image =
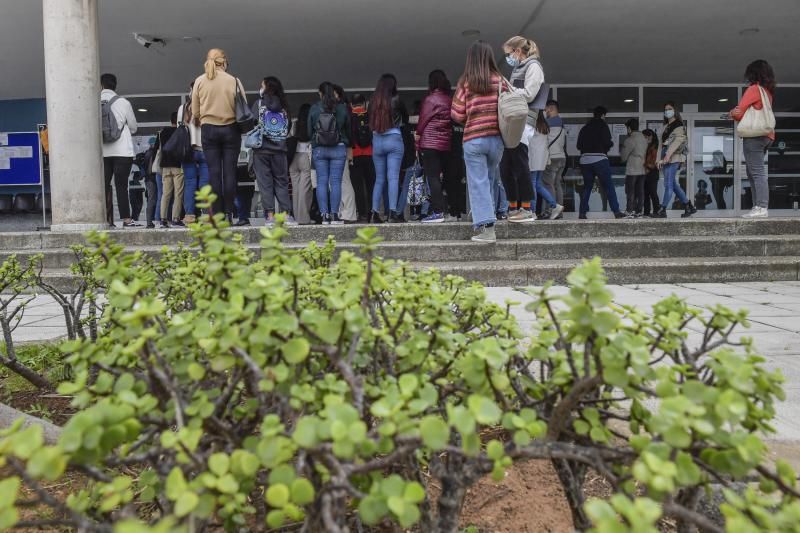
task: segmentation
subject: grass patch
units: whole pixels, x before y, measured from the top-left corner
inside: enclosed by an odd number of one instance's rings
[[[44,376],[55,385],[71,378],[72,374],[69,365],[65,364],[63,355],[60,351],[58,344],[47,343],[43,344],[31,344],[15,345],[18,361],[34,371]],[[0,366],[0,389],[4,393],[10,393],[35,390],[33,386],[24,379],[5,367]],[[7,355],[5,344],[0,342],[0,353]]]

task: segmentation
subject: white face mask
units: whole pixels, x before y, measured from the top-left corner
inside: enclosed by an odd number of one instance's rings
[[[259,93],[260,97],[264,98],[263,97],[265,92],[265,90],[262,86],[262,88],[260,88]]]
[[[664,111],[664,114],[665,118],[670,119],[674,118],[675,114],[675,111],[671,109],[668,109]]]

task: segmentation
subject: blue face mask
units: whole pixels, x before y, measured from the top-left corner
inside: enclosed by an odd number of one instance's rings
[[[520,60],[507,54],[506,59],[507,64],[513,68],[515,68],[520,65]]]
[[[674,118],[675,114],[675,111],[671,109],[664,111],[664,115],[666,119],[670,119]]]

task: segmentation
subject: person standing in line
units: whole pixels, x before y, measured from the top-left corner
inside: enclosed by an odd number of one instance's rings
[[[289,193],[289,176],[287,152],[287,141],[291,122],[289,106],[281,81],[273,76],[267,76],[262,80],[259,92],[260,97],[253,105],[253,113],[262,132],[262,143],[260,148],[253,149],[253,169],[258,185],[263,210],[267,227],[274,224],[276,210],[275,201],[277,197],[279,211],[286,213],[286,225],[295,225]],[[249,225],[249,219],[239,220],[236,225]]]
[[[460,221],[463,214],[467,213],[466,200],[466,169],[463,151],[463,146],[464,126],[451,120],[451,129],[452,133],[451,142],[451,150],[444,173],[444,186],[447,196],[447,201],[449,216],[450,218],[446,221]]]
[[[372,201],[371,223],[382,223],[379,213],[384,188],[388,185],[389,203],[389,222],[397,223],[405,221],[398,211],[398,200],[400,175],[405,149],[401,129],[404,125],[404,119],[407,115],[402,106],[397,90],[397,79],[391,74],[383,74],[379,80],[370,101],[370,126],[373,132],[372,146],[376,178]]]
[[[340,217],[345,224],[352,224],[357,222],[358,216],[355,190],[353,186],[350,174],[350,169],[352,165],[352,131],[348,134],[351,142],[347,147],[347,153],[346,162],[342,176],[341,195],[341,203],[339,209]],[[350,116],[350,103],[345,91],[339,84],[333,84],[334,93],[338,103],[344,105],[348,113],[348,119],[351,120],[350,126],[352,130],[352,116]]]
[[[747,177],[750,179],[753,198],[753,206],[750,212],[743,215],[743,218],[768,218],[769,196],[768,174],[764,162],[764,157],[771,144],[775,141],[775,134],[774,130],[766,135],[755,137],[747,137],[743,139],[743,149],[745,160]],[[764,89],[771,104],[774,99],[774,93],[776,85],[774,71],[770,64],[764,60],[755,60],[746,67],[745,78],[749,86],[745,91],[740,102],[730,113],[731,118],[738,123],[743,119],[747,110],[751,107],[757,110],[763,110],[763,103],[760,88]]]
[[[659,201],[658,190],[659,173],[657,164],[658,158],[658,149],[659,143],[657,133],[650,129],[646,129],[642,132],[647,144],[647,148],[644,166],[646,174],[645,179],[643,197],[643,216],[649,218],[658,211]]]
[[[131,218],[128,191],[128,181],[133,164],[133,159],[135,155],[132,135],[137,132],[138,124],[132,106],[127,99],[119,97],[116,92],[117,84],[117,79],[115,75],[106,73],[102,75],[100,81],[102,89],[100,96],[101,103],[106,101],[120,131],[120,135],[116,140],[102,143],[105,192],[106,216],[109,227],[115,228],[112,189],[112,181],[116,190],[117,204],[124,227],[142,227]]]
[[[542,178],[549,161],[549,128],[543,111],[539,110],[533,134],[529,139],[529,158],[530,178],[533,191],[531,206],[535,206],[537,201],[537,195],[541,195],[546,208],[543,218],[556,219],[563,211],[563,206],[557,203],[555,199],[543,185]],[[535,216],[525,219],[511,220],[515,222],[527,222],[537,220]]]
[[[243,96],[246,92],[240,81],[227,73],[228,61],[224,51],[217,49],[210,49],[204,66],[205,72],[196,79],[192,97],[192,114],[196,124],[200,123],[203,149],[209,168],[209,181],[213,192],[217,197],[212,207],[211,214],[224,213],[231,225],[235,207],[235,200],[237,189],[237,165],[242,142],[240,132],[236,123],[236,114],[235,101],[238,89]]]
[[[599,106],[593,110],[593,117],[580,130],[577,142],[577,147],[581,154],[580,165],[584,181],[584,189],[582,194],[579,215],[579,219],[586,219],[589,208],[589,202],[596,177],[599,178],[601,186],[605,189],[610,206],[616,218],[621,218],[625,216],[620,210],[616,193],[612,179],[610,163],[607,154],[613,144],[610,131],[605,119],[607,112],[606,108]]]
[[[626,122],[628,134],[621,150],[621,160],[626,163],[626,179],[625,183],[626,201],[626,218],[636,218],[642,216],[645,183],[645,161],[648,143],[644,136],[639,130],[639,119],[633,118]]]
[[[309,112],[308,129],[312,147],[312,156],[317,176],[317,184],[316,193],[323,224],[327,225],[344,223],[339,214],[342,190],[342,178],[347,160],[347,147],[349,143],[350,127],[349,115],[344,104],[337,102],[333,85],[329,82],[323,82],[319,87],[320,101],[314,104]]]
[[[503,151],[504,145],[500,132],[498,118],[498,95],[501,88],[502,77],[496,63],[493,48],[487,43],[479,40],[473,43],[468,50],[464,71],[457,85],[457,90],[452,102],[451,117],[455,122],[464,124],[464,140],[463,147],[473,224],[476,231],[471,240],[481,243],[496,243],[495,223],[496,219],[495,193],[499,176],[499,166]]]
[[[532,136],[539,110],[544,108],[546,102],[542,100],[542,94],[547,97],[544,72],[540,60],[540,52],[535,42],[524,37],[516,36],[507,40],[504,46],[505,58],[508,65],[513,68],[509,80],[514,88],[524,94],[529,105],[527,124],[521,144],[514,148],[505,148],[503,158],[501,162],[503,185],[509,204],[510,212],[508,218],[510,222],[525,222],[535,220],[535,206],[529,205],[529,199],[535,197],[535,191],[532,190],[529,163],[529,141]]]
[[[299,224],[304,225],[312,224],[313,222],[310,216],[311,206],[313,202],[313,191],[311,179],[311,148],[309,132],[307,127],[311,105],[305,102],[300,108],[296,119],[293,123],[293,135],[297,145],[294,157],[289,167],[289,171],[292,187],[292,204],[295,221]]]
[[[443,176],[450,154],[452,131],[450,113],[452,104],[450,82],[443,71],[437,69],[430,73],[428,79],[429,92],[422,102],[416,132],[419,147],[422,157],[422,164],[430,189],[431,214],[422,219],[422,223],[436,223],[444,221],[445,204],[443,189]]]
[[[542,185],[555,200],[558,205],[564,206],[563,176],[566,165],[566,151],[567,133],[562,119],[559,114],[559,106],[557,101],[552,99],[547,101],[545,109],[545,115],[549,129],[548,140],[548,148],[550,161],[545,169],[542,178]],[[563,217],[563,212],[554,218],[559,219]]]
[[[170,227],[169,209],[172,203],[172,225],[180,227],[184,225],[180,218],[183,207],[184,183],[184,174],[181,161],[172,159],[170,155],[162,149],[177,129],[177,112],[172,112],[170,119],[171,125],[162,129],[157,136],[156,149],[161,149],[162,154],[161,161],[162,197],[161,195],[160,209],[161,227],[166,228]]]
[[[671,204],[673,192],[678,198],[683,204],[685,209],[682,218],[687,218],[693,215],[697,210],[688,199],[678,180],[678,175],[682,165],[686,162],[686,156],[688,140],[684,124],[674,102],[667,102],[664,107],[664,122],[665,126],[661,140],[661,157],[656,164],[663,171],[665,182],[664,196],[659,210],[653,218],[667,218],[667,210]]]
[[[183,221],[185,225],[194,223],[199,213],[196,207],[196,191],[209,184],[209,168],[202,147],[202,136],[201,129],[193,119],[191,108],[192,93],[194,86],[194,80],[190,85],[188,103],[181,105],[178,111],[178,115],[189,130],[192,149],[192,154],[188,163],[183,163],[184,179],[184,198],[183,198],[185,214]]]
[[[358,217],[358,222],[367,223],[370,216],[375,180],[375,172],[372,156],[373,152],[372,145],[372,131],[369,124],[369,113],[366,98],[359,93],[353,96],[351,108],[352,142],[352,165],[350,171],[351,181],[355,192]]]

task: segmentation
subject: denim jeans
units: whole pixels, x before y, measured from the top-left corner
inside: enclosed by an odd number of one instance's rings
[[[501,178],[499,176],[495,184],[495,195],[494,193],[496,213],[499,214],[507,214],[509,209],[509,203],[506,190]],[[499,175],[499,164],[498,166],[498,177]]]
[[[747,176],[750,180],[753,206],[768,208],[769,200],[769,192],[768,177],[764,162],[764,156],[772,141],[769,137],[763,136],[764,137],[748,138],[743,139],[743,151],[745,159]]]
[[[473,224],[476,227],[496,222],[496,198],[499,194],[499,166],[505,145],[499,135],[474,139],[464,142],[463,147]]]
[[[184,195],[184,207],[187,214],[194,215],[200,215],[196,210],[196,192],[205,186],[209,184],[209,174],[208,165],[204,153],[200,150],[193,150],[193,162],[183,165],[185,182]]]
[[[161,204],[163,193],[163,182],[162,177],[159,172],[156,176],[157,193],[156,202],[156,212],[153,219],[157,222],[161,221],[161,215],[160,217],[161,209]]]
[[[584,188],[580,205],[580,214],[584,214],[588,212],[589,208],[589,201],[594,185],[595,176],[600,179],[601,186],[605,189],[611,209],[615,213],[620,211],[615,189],[612,181],[610,164],[607,158],[600,161],[589,165],[580,164],[584,182]]]
[[[665,182],[664,196],[661,204],[664,209],[669,209],[671,202],[673,193],[675,193],[680,201],[686,206],[688,203],[688,198],[678,182],[677,175],[681,167],[682,163],[670,163],[662,167]]]
[[[222,213],[231,216],[235,213],[235,201],[237,185],[237,166],[242,143],[241,136],[236,124],[221,126],[203,124],[201,129],[203,149],[209,167],[209,181],[216,198],[212,210],[213,214]]]
[[[537,199],[537,195],[541,195],[543,200],[551,209],[556,207],[556,201],[547,189],[544,187],[543,180],[544,171],[530,171],[530,178],[533,190],[533,198],[531,202],[532,209],[536,205]]]
[[[397,204],[400,175],[404,151],[404,146],[402,135],[394,134],[383,134],[373,133],[373,153],[372,157],[374,162],[376,179],[372,200],[372,210],[377,212],[380,207],[383,190],[388,180],[389,200],[389,207],[391,211],[398,212]]]
[[[320,214],[338,214],[341,201],[341,186],[347,155],[347,148],[343,143],[336,146],[318,146],[313,148],[312,155],[317,175],[317,184],[316,193]]]

